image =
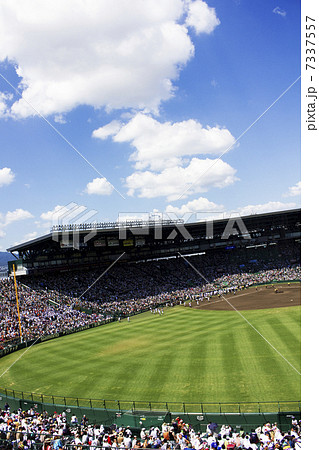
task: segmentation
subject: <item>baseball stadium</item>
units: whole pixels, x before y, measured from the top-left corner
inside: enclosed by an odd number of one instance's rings
[[[35,448],[48,448],[61,439],[64,447],[87,448],[96,436],[96,446],[110,447],[122,437],[132,439],[128,448],[266,448],[262,436],[286,432],[287,440],[297,438],[301,413],[301,255],[301,210],[292,210],[190,223],[179,221],[140,221],[53,226],[49,234],[7,249],[13,256],[8,265],[8,277],[1,280],[0,403],[3,419],[14,412],[26,440],[30,438]],[[260,432],[256,439],[251,437],[256,429]],[[1,432],[12,433],[12,425]],[[235,441],[236,435],[242,439],[241,446]],[[242,446],[246,438],[252,447]],[[36,432],[32,428],[37,417]]]

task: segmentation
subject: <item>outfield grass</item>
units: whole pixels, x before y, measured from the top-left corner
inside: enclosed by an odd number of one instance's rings
[[[180,306],[166,309],[163,316],[153,315],[149,312],[131,318],[130,322],[125,321],[110,324],[35,345],[19,359],[24,350],[8,355],[0,360],[0,374],[13,365],[0,379],[0,386],[23,391],[74,397],[137,401],[202,402],[295,401],[300,399],[300,373],[301,369],[300,352],[300,307],[245,311],[240,313],[264,336],[265,340],[235,311],[212,311],[194,310]]]

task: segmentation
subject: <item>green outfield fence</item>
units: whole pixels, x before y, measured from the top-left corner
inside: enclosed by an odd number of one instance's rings
[[[36,404],[59,405],[65,408],[69,406],[80,408],[102,409],[109,410],[107,409],[122,411],[142,411],[155,412],[160,411],[169,412],[173,411],[183,413],[209,413],[213,412],[222,413],[227,413],[268,412],[277,412],[289,410],[294,410],[301,411],[301,406],[300,401],[287,401],[281,402],[277,401],[261,402],[212,402],[203,403],[139,401],[112,400],[69,397],[35,393],[31,393],[0,387],[0,396],[16,399]]]
[[[212,422],[229,424],[234,427],[242,427],[247,430],[269,421],[278,423],[283,428],[290,426],[292,415],[298,419],[301,415],[301,401],[274,402],[243,402],[233,403],[217,402],[197,403],[132,401],[97,399],[77,398],[26,392],[4,388],[0,388],[0,408],[7,402],[12,410],[20,409],[25,410],[33,408],[39,412],[46,411],[50,414],[65,411],[69,420],[74,413],[80,419],[85,414],[91,423],[104,424],[109,426],[114,423],[135,428],[148,427],[171,421],[175,417],[179,416],[186,422],[191,424],[198,431],[205,431],[207,423]]]

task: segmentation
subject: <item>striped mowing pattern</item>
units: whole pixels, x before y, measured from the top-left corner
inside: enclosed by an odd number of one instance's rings
[[[180,307],[165,309],[162,316],[146,313],[132,317],[129,323],[125,320],[42,343],[31,348],[16,364],[11,365],[19,357],[20,351],[0,359],[0,374],[13,365],[1,378],[0,385],[11,389],[73,397],[108,399],[115,400],[177,402],[214,402],[287,401],[300,399],[300,375],[295,371],[300,369],[300,306],[285,308],[248,311],[240,312],[285,359],[281,357],[267,342],[234,311],[206,311]],[[292,369],[286,360],[297,369]]]

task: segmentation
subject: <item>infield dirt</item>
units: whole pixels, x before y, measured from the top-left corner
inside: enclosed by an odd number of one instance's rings
[[[191,307],[195,309],[212,310],[249,310],[285,307],[301,305],[301,285],[299,284],[284,284],[256,286],[240,291],[235,294],[229,294],[218,297],[219,296],[212,297],[211,299],[202,301],[198,305],[194,301]]]

